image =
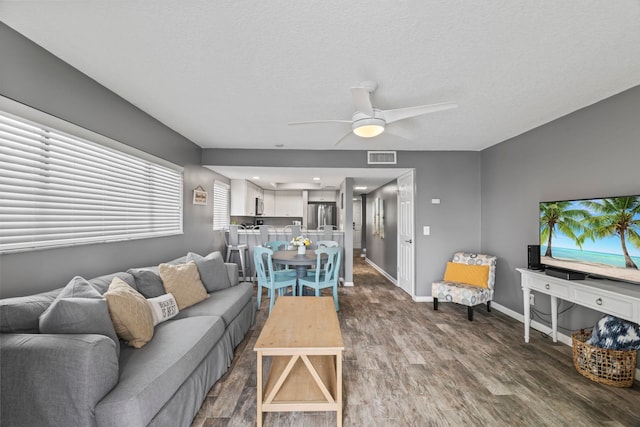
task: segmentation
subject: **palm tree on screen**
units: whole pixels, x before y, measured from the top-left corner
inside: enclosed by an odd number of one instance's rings
[[[627,241],[635,247],[640,248],[640,197],[618,197],[598,200],[582,201],[583,205],[594,212],[595,214],[586,219],[587,229],[585,236],[594,240],[612,236],[618,236],[620,240],[621,246],[625,261],[625,268],[639,269],[630,256],[627,247]]]
[[[561,201],[557,202],[540,203],[540,242],[547,241],[545,256],[552,257],[552,238],[555,234],[556,230],[574,240],[581,249],[584,238],[581,234],[585,231],[582,221],[589,216],[589,211],[582,209],[576,209],[574,204],[568,201]]]

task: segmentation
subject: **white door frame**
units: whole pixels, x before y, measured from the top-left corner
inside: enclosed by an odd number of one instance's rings
[[[398,220],[397,225],[397,254],[398,258],[397,277],[397,285],[415,299],[415,192],[415,169],[397,178],[398,185],[397,204],[397,216]],[[409,201],[409,209],[404,212],[401,200],[408,197]],[[409,270],[404,272],[403,268]]]

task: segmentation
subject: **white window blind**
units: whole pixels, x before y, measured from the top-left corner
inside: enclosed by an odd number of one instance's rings
[[[230,187],[228,184],[218,181],[214,181],[213,198],[213,230],[222,230],[228,228],[230,221],[229,217]]]
[[[152,237],[182,233],[182,172],[58,130],[5,112],[0,111],[0,252]]]

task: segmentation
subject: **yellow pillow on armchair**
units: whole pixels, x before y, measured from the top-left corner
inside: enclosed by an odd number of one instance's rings
[[[488,287],[489,270],[489,265],[472,265],[452,262],[448,262],[444,277],[445,281],[457,282],[474,286],[486,288]]]

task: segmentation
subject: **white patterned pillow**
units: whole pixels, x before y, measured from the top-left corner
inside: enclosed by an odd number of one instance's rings
[[[179,312],[178,306],[174,296],[170,293],[156,297],[147,299],[147,303],[150,307],[153,318],[153,326],[175,317]]]

